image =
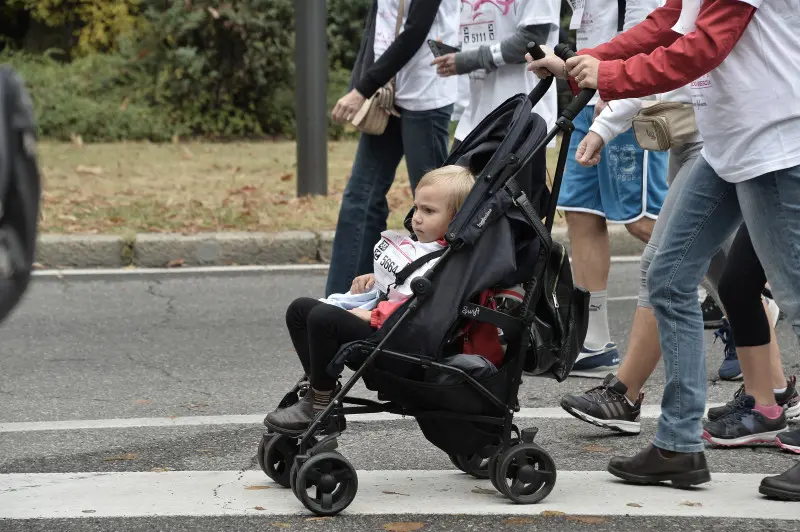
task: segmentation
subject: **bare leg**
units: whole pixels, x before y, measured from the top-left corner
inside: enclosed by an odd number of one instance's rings
[[[567,211],[566,216],[571,249],[573,275],[575,283],[591,292],[606,290],[610,266],[610,247],[607,226],[604,218],[588,213]]]

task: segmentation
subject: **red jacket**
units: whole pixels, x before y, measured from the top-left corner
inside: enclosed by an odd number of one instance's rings
[[[653,11],[644,21],[606,43],[590,49],[578,50],[578,55],[589,55],[601,60],[598,72],[598,91],[603,101],[637,97],[666,92],[682,87],[717,67],[728,55],[745,30],[756,10],[753,6],[738,0],[705,0],[695,21],[696,29],[692,32],[682,35],[672,30],[681,12],[682,0],[667,0],[665,5]],[[573,80],[569,80],[574,90],[579,90]]]

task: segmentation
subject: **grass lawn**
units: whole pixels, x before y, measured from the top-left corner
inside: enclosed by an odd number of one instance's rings
[[[224,144],[200,143],[163,144],[138,143],[90,144],[41,142],[39,156],[44,182],[41,231],[45,233],[103,233],[166,232],[191,233],[215,231],[239,231],[328,230],[334,229],[343,190],[350,173],[356,145],[355,140],[328,143],[328,196],[296,198],[296,155],[294,142],[248,142]],[[406,166],[402,162],[389,195],[389,203],[393,213],[388,224],[398,229],[411,204]],[[548,164],[550,175],[554,173],[557,151],[548,149]]]

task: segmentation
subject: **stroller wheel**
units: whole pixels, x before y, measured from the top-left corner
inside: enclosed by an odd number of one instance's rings
[[[536,444],[532,443],[526,443],[509,448],[505,453],[498,455],[494,481],[501,492],[516,503],[531,504],[541,501],[552,491],[556,481],[556,466],[549,454]]]
[[[490,457],[483,457],[479,454],[475,453],[476,454],[464,455],[457,455],[456,458],[459,463],[459,469],[472,476],[479,479],[486,479],[490,478],[489,471],[489,465]]]
[[[284,487],[290,487],[290,470],[296,456],[299,452],[299,440],[282,434],[269,433],[263,435],[258,452],[258,461],[261,468],[268,477],[277,483]],[[312,437],[312,445],[317,443]]]
[[[294,488],[294,493],[303,504],[314,513],[321,516],[330,516],[338,514],[350,505],[354,499],[358,488],[358,482],[355,469],[349,461],[340,454],[335,452],[322,452],[311,457],[300,467],[297,473]]]
[[[459,458],[458,455],[448,454],[448,456],[451,462],[455,467],[461,471],[466,473],[466,471],[464,470],[459,462]]]

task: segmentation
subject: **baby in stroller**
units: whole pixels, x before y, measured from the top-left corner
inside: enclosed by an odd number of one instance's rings
[[[335,294],[320,300],[304,297],[294,300],[287,309],[286,321],[291,339],[306,375],[310,381],[310,389],[299,402],[286,408],[280,408],[268,414],[264,422],[269,429],[281,434],[300,435],[306,430],[316,415],[330,403],[337,381],[325,370],[344,343],[368,339],[402,303],[412,295],[410,283],[433,266],[446,247],[444,237],[449,225],[473,187],[475,177],[468,169],[457,165],[448,165],[424,174],[415,191],[415,210],[411,222],[413,232],[411,236],[390,230],[384,231],[374,249],[374,272],[355,278],[348,294]],[[480,354],[492,364],[499,365],[504,354],[495,328],[483,328],[484,334],[471,335],[471,341],[464,344],[463,354]]]

